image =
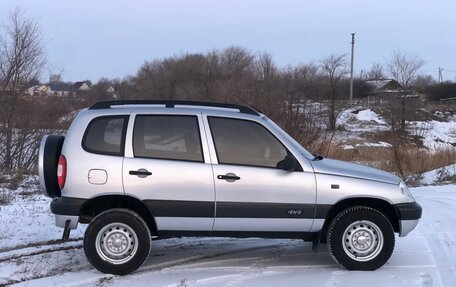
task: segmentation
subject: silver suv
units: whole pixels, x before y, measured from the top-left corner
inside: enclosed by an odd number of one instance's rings
[[[84,251],[90,263],[103,273],[126,274],[140,267],[149,254],[152,239],[185,236],[218,236],[241,237],[296,238],[314,242],[315,251],[318,242],[327,242],[329,251],[336,262],[350,270],[373,270],[382,266],[391,256],[395,243],[394,233],[404,236],[414,229],[423,212],[405,185],[398,177],[380,170],[312,155],[278,126],[264,115],[249,107],[240,105],[182,101],[109,101],[97,103],[80,112],[74,120],[65,137],[57,135],[47,135],[41,142],[39,160],[41,186],[44,193],[53,199],[50,210],[55,214],[57,226],[64,228],[63,237],[68,238],[70,229],[76,228],[79,223],[88,223],[84,238]]]

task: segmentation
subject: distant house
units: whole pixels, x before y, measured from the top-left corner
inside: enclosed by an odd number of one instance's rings
[[[55,96],[66,97],[75,95],[76,91],[76,89],[74,85],[70,83],[61,82],[57,81],[56,81],[49,83],[50,92],[48,94]]]
[[[41,85],[36,85],[31,87],[26,90],[26,93],[31,96],[43,94],[48,94],[50,90],[50,88],[48,85],[40,84]]]
[[[84,81],[79,81],[74,84],[74,88],[75,86],[76,91],[81,92],[85,92],[90,91],[91,88],[88,82]]]
[[[118,99],[117,96],[117,94],[115,88],[111,86],[110,86],[105,90],[105,94],[110,96],[114,99]]]
[[[372,91],[367,95],[371,96],[375,96],[379,98],[383,98],[385,99],[402,95],[407,92],[396,80],[392,79],[373,79],[371,80],[366,80],[366,83],[372,87]]]
[[[394,79],[374,79],[372,80],[366,80],[366,83],[372,87],[372,92],[368,93],[368,97],[370,101],[379,101],[385,103],[387,103],[395,99],[402,98],[406,99],[408,104],[420,104],[422,99],[421,99],[420,95],[415,94],[414,91],[406,89]]]
[[[109,94],[113,94],[115,91],[115,89],[111,86],[109,86],[105,91],[105,93]]]
[[[54,96],[63,97],[70,97],[76,95],[77,93],[81,93],[90,91],[91,87],[88,82],[84,81],[77,82],[73,84],[60,81],[52,81],[48,84],[35,85],[31,87],[26,90],[26,93],[31,96],[36,95]]]

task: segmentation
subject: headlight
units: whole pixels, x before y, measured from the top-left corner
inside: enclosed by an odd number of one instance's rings
[[[403,195],[410,199],[413,203],[415,200],[413,196],[406,185],[402,180],[399,185],[400,188]]]

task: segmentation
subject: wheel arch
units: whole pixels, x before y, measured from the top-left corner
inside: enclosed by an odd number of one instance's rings
[[[325,222],[321,231],[321,241],[326,243],[326,239],[328,228],[334,218],[342,211],[348,208],[356,206],[364,206],[372,208],[380,212],[385,215],[390,222],[393,228],[394,232],[399,232],[400,228],[398,218],[394,208],[389,202],[383,199],[376,198],[362,197],[357,197],[353,198],[347,198],[339,201],[330,208],[325,218]]]
[[[102,212],[110,209],[117,208],[124,208],[132,211],[137,213],[147,224],[152,235],[157,235],[157,227],[155,219],[153,214],[151,210],[140,200],[134,197],[125,195],[102,195],[90,199],[85,202],[82,206],[80,210],[80,214],[79,221],[82,223],[88,223],[96,216]]]

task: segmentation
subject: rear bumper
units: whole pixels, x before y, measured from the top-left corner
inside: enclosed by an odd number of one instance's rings
[[[69,228],[74,229],[78,226],[80,210],[82,206],[86,201],[85,199],[66,197],[61,197],[53,200],[50,205],[51,212],[55,214],[55,224],[59,227],[65,228],[65,224],[69,219]]]
[[[422,207],[418,203],[415,202],[411,203],[403,203],[394,205],[397,217],[399,220],[399,236],[402,237],[406,236],[409,233],[417,226],[418,222],[422,215]]]

